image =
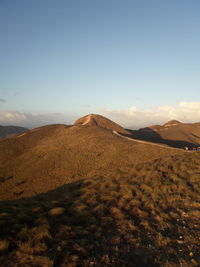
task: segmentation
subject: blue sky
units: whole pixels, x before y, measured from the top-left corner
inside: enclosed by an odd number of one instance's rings
[[[0,0],[0,124],[20,122],[5,116],[6,112],[25,115],[32,114],[49,117],[48,123],[50,123],[52,114],[56,115],[59,122],[64,122],[66,116],[69,121],[76,117],[82,116],[88,113],[103,113],[107,115],[117,114],[125,118],[125,114],[130,114],[130,109],[136,108],[141,112],[158,109],[167,106],[178,110],[181,102],[196,103],[200,101],[200,5],[200,0],[169,0],[165,1],[157,0],[126,0],[122,1],[116,0],[29,0]]]

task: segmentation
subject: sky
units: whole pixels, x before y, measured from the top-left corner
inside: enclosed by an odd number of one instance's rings
[[[44,124],[57,123],[70,124],[80,117],[90,113],[97,113],[112,119],[126,127],[136,128],[156,124],[161,124],[172,119],[177,119],[184,122],[191,122],[200,121],[200,0],[194,0],[136,0],[18,0],[0,0],[0,125],[19,125],[33,128]]]

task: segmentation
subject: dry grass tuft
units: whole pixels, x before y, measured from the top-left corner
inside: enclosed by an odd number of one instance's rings
[[[200,241],[199,216],[200,197],[199,175],[200,171],[198,154],[189,154],[186,156],[171,156],[154,160],[150,163],[140,164],[139,168],[135,168],[134,176],[124,170],[120,177],[117,173],[110,176],[83,179],[73,183],[68,184],[48,193],[31,198],[0,202],[1,216],[0,222],[1,232],[1,252],[0,259],[3,266],[8,266],[13,262],[18,262],[16,266],[44,264],[48,266],[93,266],[178,266],[198,266],[200,259],[199,245]],[[58,211],[59,216],[49,216],[51,211]],[[193,165],[193,173],[190,168],[191,160]]]

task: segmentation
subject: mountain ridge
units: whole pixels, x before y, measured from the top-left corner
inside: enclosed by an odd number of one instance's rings
[[[172,267],[181,265],[195,267],[199,265],[199,238],[200,234],[199,221],[200,188],[199,184],[200,164],[200,153],[147,142],[135,140],[132,132],[119,133],[122,127],[104,118],[89,114],[73,125],[58,124],[43,126],[8,138],[0,139],[0,262],[2,267],[41,266],[51,267],[56,266],[84,266],[133,266]],[[147,135],[151,134],[153,130],[148,128]]]
[[[0,138],[5,138],[10,137],[14,135],[22,133],[28,131],[29,129],[24,127],[18,126],[14,126],[12,125],[8,126],[4,126],[0,125]]]
[[[80,178],[81,176],[90,177],[91,175],[104,174],[106,169],[108,174],[127,164],[135,164],[159,157],[159,155],[164,155],[167,148],[163,148],[152,145],[150,150],[148,144],[142,144],[137,142],[137,140],[129,140],[113,133],[113,127],[126,135],[130,136],[130,132],[122,131],[122,127],[106,119],[106,124],[104,118],[100,120],[104,127],[96,125],[90,124],[84,124],[88,119],[87,115],[86,118],[82,119],[73,125],[55,124],[36,128],[25,133],[8,138],[0,140],[0,176],[3,181],[0,188],[0,197],[4,199],[12,199],[30,196],[53,189],[64,184]],[[170,151],[169,154],[184,153],[181,151]]]
[[[76,121],[75,121],[74,125],[86,125],[102,127],[102,128],[113,131],[116,131],[123,134],[128,134],[129,132],[123,128],[123,127],[109,119],[101,115],[97,114],[89,114],[80,118]]]
[[[200,123],[183,123],[176,120],[172,120],[162,125],[154,125],[136,130],[131,130],[133,137],[143,140],[163,143],[177,147],[183,148],[184,146],[188,146],[192,149],[194,147],[198,147],[200,144]]]

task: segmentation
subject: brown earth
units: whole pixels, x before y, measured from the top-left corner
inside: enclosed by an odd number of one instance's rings
[[[76,122],[74,126],[60,125],[53,125],[41,127],[17,136],[1,140],[0,145],[0,260],[1,266],[123,266],[199,266],[200,260],[200,229],[199,225],[200,209],[200,168],[199,164],[200,152],[186,152],[181,149],[171,149],[166,146],[159,146],[148,143],[142,143],[116,135],[114,126],[104,118],[89,115]]]

